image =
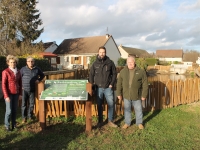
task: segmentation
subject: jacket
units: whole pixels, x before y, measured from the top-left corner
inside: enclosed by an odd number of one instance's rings
[[[130,100],[137,100],[142,98],[140,97],[142,97],[146,98],[148,93],[148,82],[147,78],[146,73],[143,69],[141,69],[136,66],[135,69],[134,75],[130,89],[129,87],[129,70],[127,66],[120,71],[117,81],[117,92],[116,90],[117,96],[123,96],[123,98]]]
[[[115,64],[106,56],[102,59],[98,57],[98,54],[96,60],[92,65],[90,69],[89,80],[90,83],[94,85],[96,85],[100,88],[108,88],[111,84],[113,87],[116,81],[116,76],[117,74]]]
[[[35,84],[36,80],[37,80],[41,81],[44,77],[44,75],[42,71],[36,66],[31,69],[27,66],[25,66],[21,68],[20,73],[21,71],[22,81],[22,88],[26,91],[30,92],[34,92],[35,90]]]
[[[2,73],[2,90],[4,97],[5,98],[9,97],[9,94],[17,94],[22,95],[22,81],[19,69],[18,71],[16,75],[17,76],[15,76],[13,71],[9,68],[5,69]]]

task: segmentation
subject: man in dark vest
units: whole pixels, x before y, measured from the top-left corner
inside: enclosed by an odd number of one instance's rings
[[[44,75],[42,71],[38,67],[34,65],[35,63],[34,58],[30,56],[26,58],[27,62],[27,65],[21,68],[20,73],[21,71],[22,81],[22,107],[21,105],[22,113],[22,123],[24,123],[28,120],[27,119],[33,120],[34,119],[33,112],[35,100],[35,89],[36,83],[40,82],[44,77]],[[27,112],[27,103],[29,99],[28,115]]]

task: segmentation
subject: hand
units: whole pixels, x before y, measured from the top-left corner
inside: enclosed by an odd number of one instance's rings
[[[118,100],[118,103],[121,104],[122,102],[122,96],[117,96]]]
[[[119,100],[122,100],[122,96],[117,96]]]
[[[112,88],[112,85],[109,85],[109,88]]]
[[[147,98],[142,97],[141,100],[143,101]]]
[[[6,100],[4,101],[10,102],[10,98],[8,97],[4,99]]]
[[[19,96],[18,100],[22,100],[22,95],[19,95]]]

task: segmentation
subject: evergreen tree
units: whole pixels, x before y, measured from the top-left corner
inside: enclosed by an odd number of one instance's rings
[[[40,19],[40,15],[39,10],[36,9],[37,0],[20,0],[21,2],[21,7],[23,11],[24,9],[23,16],[23,20],[21,20],[21,24],[19,30],[19,31],[22,35],[23,42],[25,40],[32,42],[38,38],[40,36],[44,29],[38,29],[39,26],[42,25],[42,20]]]

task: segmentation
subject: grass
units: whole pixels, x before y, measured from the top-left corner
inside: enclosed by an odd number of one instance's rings
[[[47,122],[47,129],[41,132],[38,121],[30,121],[25,124],[21,124],[20,108],[17,119],[19,128],[9,133],[5,131],[3,122],[5,110],[5,105],[3,100],[0,100],[0,149],[13,149],[17,150],[26,149],[30,150],[51,149],[57,150],[74,149],[100,150],[109,149],[125,149],[129,150],[133,149],[140,150],[170,149],[183,150],[200,149],[200,106],[200,102],[189,105],[184,105],[159,111],[151,112],[145,112],[144,117],[145,129],[140,131],[134,123],[134,115],[133,118],[133,125],[129,128],[125,130],[121,129],[121,127],[124,123],[123,120],[124,120],[123,116],[118,116],[116,119],[116,123],[120,126],[119,128],[109,128],[106,124],[100,129],[94,128],[98,118],[93,117],[93,125],[94,129],[88,134],[85,133],[85,118],[80,117],[74,118],[75,117],[63,118],[65,117],[57,118],[49,118]]]

